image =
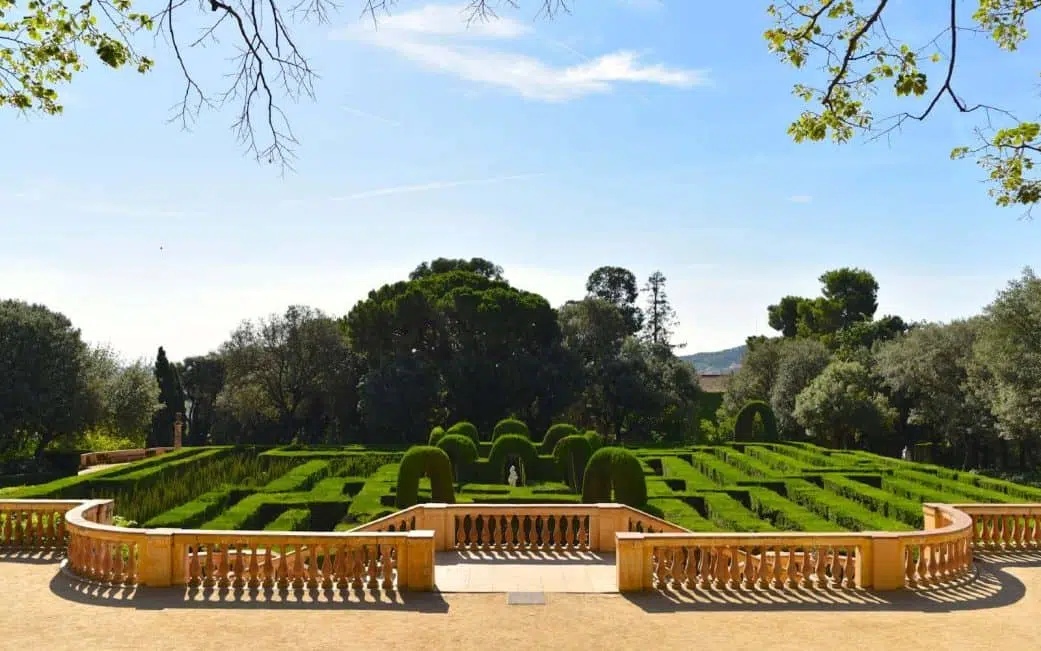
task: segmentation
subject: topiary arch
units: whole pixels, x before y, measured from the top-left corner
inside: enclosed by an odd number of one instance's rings
[[[478,448],[469,437],[458,434],[447,434],[438,441],[437,446],[447,454],[451,461],[455,482],[461,482],[466,470],[478,459]]]
[[[492,442],[496,441],[500,437],[506,435],[519,435],[530,439],[530,433],[528,427],[524,422],[514,418],[508,418],[499,421],[493,428],[492,437]]]
[[[549,427],[544,436],[540,446],[542,454],[552,454],[558,442],[566,437],[579,434],[578,429],[572,425],[564,423],[558,423]]]
[[[773,411],[767,403],[762,401],[749,401],[742,407],[737,416],[734,427],[734,441],[751,441],[755,439],[754,424],[755,416],[760,415],[764,428],[762,440],[769,441],[778,441],[778,435],[776,421]]]
[[[449,428],[446,433],[451,434],[457,434],[465,436],[471,439],[476,446],[480,444],[479,432],[476,426],[469,422],[465,421],[461,421],[456,423]]]
[[[556,444],[553,450],[553,456],[558,466],[561,470],[569,485],[577,491],[582,485],[583,476],[586,465],[593,452],[588,439],[582,435],[574,434],[560,439]]]
[[[396,504],[398,508],[406,508],[418,504],[418,491],[420,479],[425,476],[431,477],[431,500],[436,503],[455,503],[451,461],[448,456],[442,449],[432,446],[413,446],[403,455],[399,468],[396,495]]]
[[[638,508],[643,507],[647,500],[647,491],[646,480],[639,460],[628,450],[617,447],[603,447],[591,456],[585,470],[583,483],[582,500],[585,503],[611,502],[613,490],[615,502]]]
[[[507,462],[514,460],[518,461],[520,466],[518,470],[523,485],[526,471],[534,468],[538,458],[538,453],[533,443],[525,436],[517,434],[504,434],[495,440],[490,451],[488,461],[492,469],[504,479],[508,473]]]
[[[428,445],[435,446],[437,445],[440,439],[444,437],[446,433],[444,428],[440,426],[435,426],[431,431],[429,436]]]

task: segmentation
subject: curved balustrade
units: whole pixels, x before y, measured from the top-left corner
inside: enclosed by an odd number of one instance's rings
[[[925,531],[909,532],[726,534],[693,533],[637,510],[617,504],[421,504],[344,532],[284,532],[135,529],[112,526],[113,501],[0,500],[0,547],[34,550],[67,549],[67,570],[82,577],[109,584],[234,586],[257,585],[432,590],[435,550],[577,552],[617,551],[618,590],[757,588],[869,588],[877,590],[930,587],[963,577],[971,572],[973,549],[1021,550],[1041,548],[1041,505],[923,505]]]
[[[974,535],[972,542],[974,548],[984,550],[1035,550],[1041,548],[1041,505],[1035,504],[961,504],[950,507],[967,514],[971,518]]]

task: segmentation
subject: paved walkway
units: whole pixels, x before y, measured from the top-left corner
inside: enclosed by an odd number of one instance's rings
[[[980,564],[980,577],[971,584],[926,595],[910,593],[870,594],[839,590],[795,595],[763,592],[736,596],[708,595],[697,599],[649,594],[631,598],[615,594],[546,594],[546,605],[510,606],[502,594],[430,594],[396,597],[365,595],[344,599],[315,596],[235,594],[222,590],[190,595],[175,589],[127,591],[89,587],[60,575],[54,560],[0,558],[0,583],[6,592],[0,619],[4,624],[2,648],[92,649],[110,650],[248,649],[252,651],[295,649],[451,649],[455,651],[510,649],[596,650],[666,649],[792,651],[884,649],[888,651],[991,649],[1032,651],[1037,648],[1041,607],[1041,554],[994,559]]]
[[[83,475],[92,473],[111,468],[120,466],[127,465],[127,463],[115,463],[113,464],[99,464],[83,469],[78,472],[79,475]]]
[[[437,554],[435,565],[435,583],[440,591],[446,593],[473,592],[483,593],[510,592],[601,593],[617,592],[615,555],[589,552],[566,553],[444,552]]]

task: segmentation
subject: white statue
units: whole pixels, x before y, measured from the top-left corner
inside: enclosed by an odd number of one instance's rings
[[[511,487],[516,487],[519,477],[515,466],[511,464],[510,470],[508,476],[508,482]]]
[[[907,446],[906,445],[902,452],[902,459],[905,461],[911,461],[911,452],[909,447]]]

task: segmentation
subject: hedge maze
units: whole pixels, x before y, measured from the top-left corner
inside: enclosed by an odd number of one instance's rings
[[[604,446],[601,436],[569,426],[555,426],[535,441],[519,421],[505,421],[485,438],[469,423],[432,431],[430,445],[399,449],[281,447],[277,448],[213,447],[188,448],[124,466],[32,486],[0,489],[4,497],[47,498],[114,498],[119,521],[147,527],[343,531],[420,501],[441,501],[461,503],[573,503],[611,500],[631,504],[693,531],[718,532],[910,530],[922,527],[921,503],[1041,502],[1041,489],[975,474],[852,451],[830,450],[803,443],[746,442],[675,449],[628,449]],[[511,488],[505,480],[511,465],[518,466],[519,485]]]

